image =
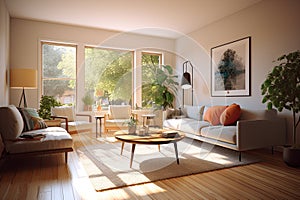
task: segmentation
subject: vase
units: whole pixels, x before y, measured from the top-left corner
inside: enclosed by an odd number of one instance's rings
[[[289,166],[293,167],[298,168],[300,167],[300,149],[298,148],[288,147],[284,147],[283,152],[283,159],[285,163]]]
[[[128,126],[128,133],[131,134],[135,134],[136,132],[136,125],[132,126]]]

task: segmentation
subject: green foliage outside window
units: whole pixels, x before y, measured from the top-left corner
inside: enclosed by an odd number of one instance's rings
[[[109,50],[105,49],[93,48],[85,48],[85,91],[94,91],[94,96],[99,99],[108,99],[110,102],[110,104],[119,104],[123,103],[127,104],[131,104],[132,96],[132,69],[133,53],[129,51]]]
[[[56,98],[60,99],[61,103],[71,104],[75,103],[76,69],[76,48],[72,46],[67,46],[52,44],[44,43],[42,46],[42,56],[43,90],[43,95],[52,96]]]

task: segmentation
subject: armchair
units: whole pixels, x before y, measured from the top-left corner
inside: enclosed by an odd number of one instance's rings
[[[132,114],[131,106],[129,105],[110,105],[108,108],[108,112],[109,113],[105,114],[104,123],[104,132],[107,134],[109,130],[115,130],[126,129],[127,127],[127,125],[123,123],[125,122],[129,119],[131,114]],[[134,117],[137,119],[137,118],[135,115]]]
[[[61,119],[62,121],[61,126],[67,130],[70,134],[76,133],[84,131],[92,131],[92,116],[87,114],[75,114],[75,111],[73,106],[62,106],[58,107],[55,107],[51,108],[51,117],[54,119]],[[77,120],[76,118],[78,117],[81,116],[88,117],[88,121]]]

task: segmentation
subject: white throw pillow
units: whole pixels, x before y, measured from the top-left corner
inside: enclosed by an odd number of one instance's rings
[[[202,121],[203,112],[204,106],[189,106],[187,105],[183,108],[185,108],[186,114],[188,118],[194,119],[200,121]]]

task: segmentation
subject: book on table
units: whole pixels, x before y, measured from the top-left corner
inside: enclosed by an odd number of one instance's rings
[[[162,137],[170,138],[174,138],[179,136],[179,135],[178,131],[173,130],[169,130],[167,131],[163,131],[162,133]]]

